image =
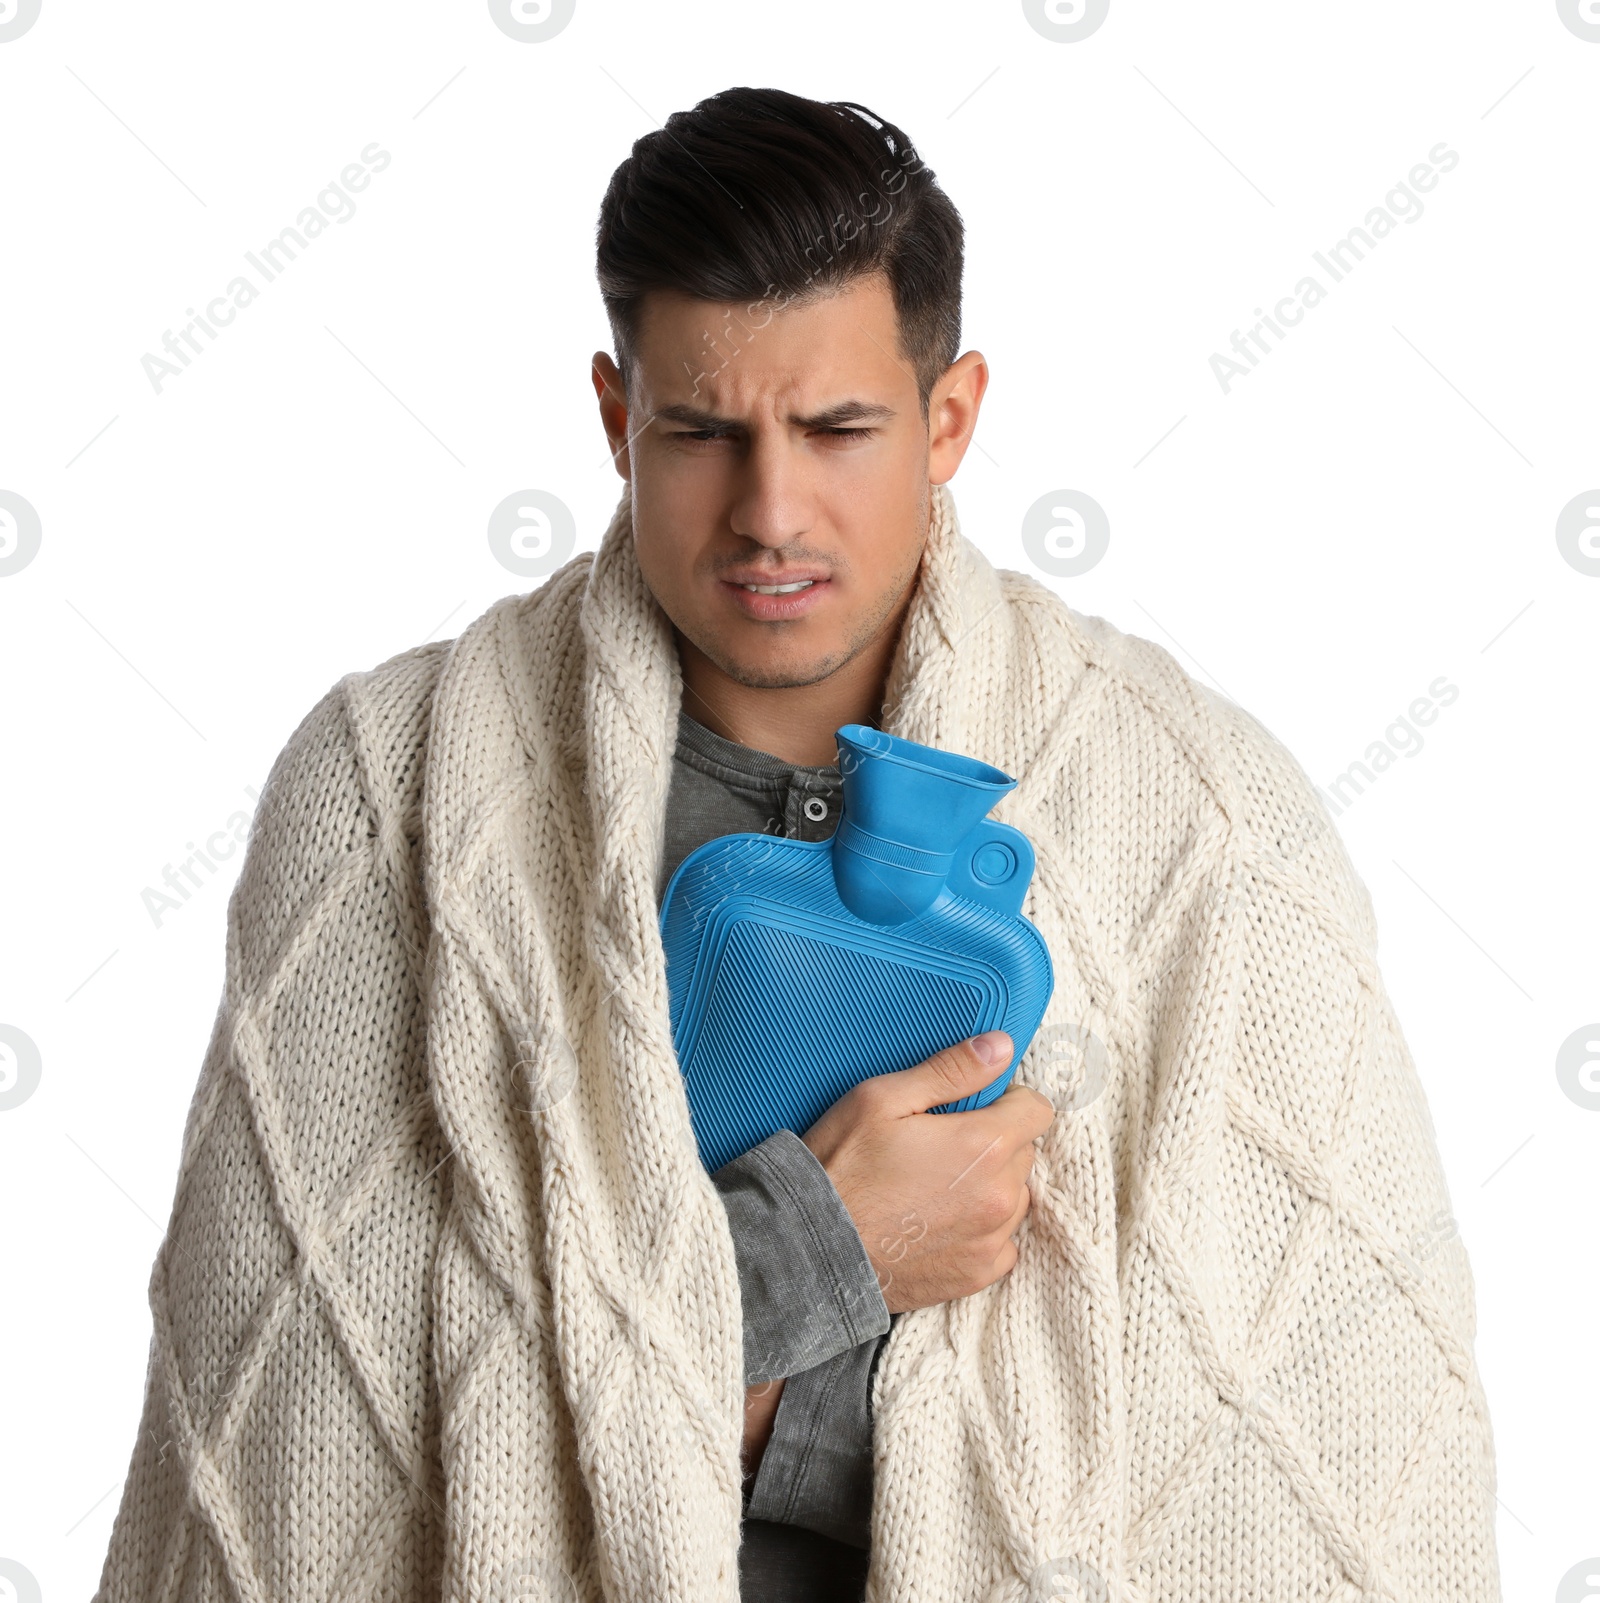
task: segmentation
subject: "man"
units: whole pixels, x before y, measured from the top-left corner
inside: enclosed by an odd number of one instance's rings
[[[462,632],[340,681],[298,727],[270,776],[231,909],[227,989],[191,1113],[171,1223],[151,1284],[155,1326],[146,1408],[99,1598],[962,1599],[1497,1599],[1491,1431],[1471,1352],[1474,1297],[1419,1086],[1375,966],[1371,905],[1303,772],[1270,734],[1151,645],[1073,611],[1033,578],[992,567],[960,533],[949,488],[977,421],[988,369],[959,345],[961,222],[900,131],[861,108],[742,88],[712,98],[637,143],[603,201],[597,255],[618,355],[596,354],[592,376],[625,494],[600,545]],[[1027,906],[1057,968],[1050,1010],[1005,1096],[970,1114],[925,1111],[994,1080],[1013,1053],[998,1031],[857,1087],[806,1131],[783,1131],[711,1176],[699,1162],[671,1038],[658,913],[667,875],[702,839],[762,827],[820,840],[839,823],[834,730],[858,721],[991,762],[1020,780],[995,814],[1025,829],[1039,856]]]

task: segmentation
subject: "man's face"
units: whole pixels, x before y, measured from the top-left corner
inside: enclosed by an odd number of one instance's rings
[[[782,300],[724,305],[661,290],[647,296],[627,418],[605,417],[615,444],[630,437],[618,467],[632,482],[636,555],[648,586],[679,631],[728,677],[755,688],[813,685],[899,627],[927,534],[931,432],[921,413],[914,375],[898,351],[897,316],[887,278],[873,274],[821,300],[774,309]],[[596,382],[621,393],[612,363],[596,360]],[[755,593],[747,585],[802,585],[783,595]]]

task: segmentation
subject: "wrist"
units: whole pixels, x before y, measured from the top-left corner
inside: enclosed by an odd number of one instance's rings
[[[786,1382],[785,1377],[746,1387],[741,1461],[746,1488],[758,1473],[764,1452],[772,1434],[775,1418]]]

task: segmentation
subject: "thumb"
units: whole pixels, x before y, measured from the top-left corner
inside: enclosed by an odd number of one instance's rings
[[[953,1045],[909,1069],[892,1072],[879,1077],[893,1114],[900,1116],[921,1112],[981,1090],[1002,1075],[1014,1055],[1014,1042],[1005,1031],[991,1030]]]

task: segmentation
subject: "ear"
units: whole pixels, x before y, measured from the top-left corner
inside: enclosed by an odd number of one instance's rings
[[[967,351],[949,367],[929,395],[929,453],[928,476],[930,484],[944,484],[952,478],[961,464],[975,429],[989,377],[986,360],[979,351]]]
[[[628,403],[625,384],[615,362],[607,352],[599,351],[592,357],[591,378],[598,398],[601,421],[616,470],[621,478],[631,482],[631,458],[628,448]]]

